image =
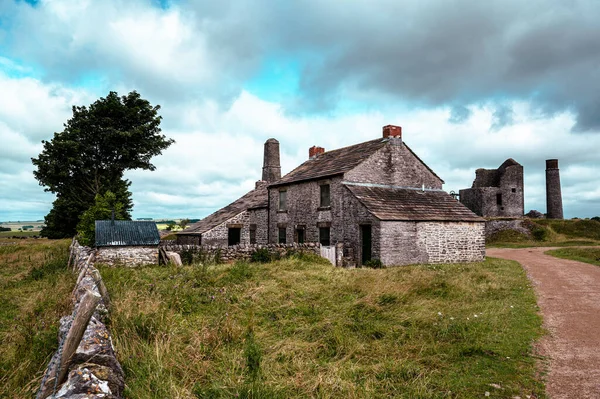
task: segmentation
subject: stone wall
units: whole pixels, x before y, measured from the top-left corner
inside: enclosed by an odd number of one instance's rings
[[[372,243],[371,247],[372,253],[372,259],[381,259],[381,250],[383,243],[380,243],[381,231],[381,222],[368,211],[349,191],[345,186],[343,192],[343,211],[342,215],[343,231],[344,253],[345,262],[350,265],[354,262],[355,265],[360,265],[362,258],[362,248],[361,225],[371,225],[372,233]]]
[[[98,270],[94,266],[94,252],[91,248],[80,246],[75,240],[71,248],[71,258],[74,272],[78,273],[78,278],[73,293],[73,314],[61,318],[58,336],[59,348],[52,358],[42,380],[41,386],[36,398],[43,399],[48,397],[59,398],[122,398],[124,387],[124,373],[117,359],[109,332],[105,324],[109,306],[109,299]],[[85,329],[83,336],[69,362],[62,366],[60,361],[62,352],[66,347],[65,340],[79,311],[82,298],[90,292],[101,298],[96,306],[92,316]],[[52,396],[54,389],[54,380],[52,376],[66,366],[67,376],[66,381],[57,383],[56,393]]]
[[[486,221],[485,226],[485,234],[486,238],[490,238],[494,234],[501,231],[506,230],[514,230],[526,235],[526,236],[531,237],[531,231],[524,226],[523,225],[524,219],[491,219]]]
[[[485,257],[485,247],[484,222],[409,222],[391,221],[389,222],[381,222],[381,261],[385,266],[424,263],[449,263],[482,261]]]
[[[99,247],[96,251],[96,262],[109,265],[118,265],[130,267],[133,267],[152,264],[158,264],[158,247],[139,246],[117,246],[113,247]]]
[[[278,243],[279,228],[286,228],[286,243],[292,243],[296,241],[295,230],[302,227],[305,231],[305,242],[319,242],[319,227],[328,225],[330,229],[330,245],[343,241],[343,229],[344,225],[342,221],[344,188],[341,183],[341,176],[332,178],[312,181],[273,188],[269,188],[270,204],[270,238],[270,243]],[[330,184],[330,207],[320,208],[320,188],[321,184]],[[287,191],[287,210],[283,211],[278,210],[279,200],[279,193],[282,189]]]
[[[469,262],[483,261],[485,258],[485,223],[481,222],[417,222],[417,244],[425,253],[427,258],[425,263],[446,263]]]
[[[246,245],[243,244],[231,246],[187,245],[181,245],[173,244],[169,241],[161,242],[161,247],[168,251],[177,252],[184,260],[186,251],[196,255],[195,256],[202,261],[211,262],[217,261],[224,262],[230,262],[238,260],[249,260],[253,252],[259,249],[267,249],[270,255],[277,257],[283,257],[291,253],[310,253],[320,255],[320,243],[309,243],[299,244],[295,243],[287,244],[272,244],[264,245],[260,244]]]
[[[345,173],[344,178],[347,181],[363,183],[370,183],[390,185],[410,187],[420,187],[442,189],[442,180],[429,170],[407,146],[402,143],[401,139],[391,139],[389,144],[382,148],[352,170]]]

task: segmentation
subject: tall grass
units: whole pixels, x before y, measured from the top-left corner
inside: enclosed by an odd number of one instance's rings
[[[36,391],[51,355],[56,349],[58,342],[57,337],[59,318],[70,312],[70,293],[74,285],[74,278],[67,267],[69,240],[54,241],[42,240],[20,240],[16,243],[6,240],[0,240],[0,343],[0,398],[30,398]]]
[[[380,270],[366,269],[344,270],[314,260],[288,259],[265,264],[236,263],[232,265],[171,267],[149,267],[134,269],[103,268],[101,272],[111,294],[113,303],[110,325],[119,358],[125,370],[127,383],[126,396],[133,398],[223,398],[236,397],[259,398],[362,398],[366,397],[447,398],[483,397],[487,391],[492,398],[532,395],[543,398],[543,385],[536,376],[536,363],[531,344],[543,333],[534,295],[522,268],[514,262],[492,259],[482,263],[432,266],[411,266]]]

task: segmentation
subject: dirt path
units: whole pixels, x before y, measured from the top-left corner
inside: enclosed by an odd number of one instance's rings
[[[556,258],[544,254],[549,248],[503,249],[497,248],[487,249],[487,256],[516,260],[524,267],[533,283],[544,320],[545,326],[551,333],[540,342],[540,353],[549,358],[550,369],[547,378],[547,392],[550,399],[575,398],[589,398],[600,399],[600,267],[584,263]]]

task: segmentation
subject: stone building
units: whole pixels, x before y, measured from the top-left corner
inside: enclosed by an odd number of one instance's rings
[[[309,159],[279,180],[269,185],[269,243],[317,242],[324,246],[343,244],[346,263],[362,264],[371,259],[378,259],[385,265],[471,261],[483,260],[485,254],[484,221],[442,190],[443,181],[402,141],[401,127],[388,125],[383,128],[383,137],[374,140],[327,152],[321,147],[309,148]]]
[[[523,166],[511,158],[506,160],[498,169],[485,169],[481,168],[476,170],[476,177],[471,188],[460,190],[460,202],[470,209],[477,215],[485,217],[514,217],[518,218],[523,217],[524,213]]]
[[[151,221],[100,220],[95,221],[95,229],[96,263],[102,263],[111,265],[118,264],[126,266],[137,266],[149,264],[158,264],[158,246],[160,242],[160,238],[157,227],[155,222]]]
[[[268,224],[267,220],[268,214],[268,196],[267,185],[272,182],[277,181],[281,176],[279,148],[279,142],[272,138],[265,142],[264,149],[264,158],[262,174],[262,180],[257,181],[254,189],[232,203],[201,220],[182,231],[177,233],[177,244],[210,245],[225,246],[241,244],[268,244]]]
[[[362,264],[372,259],[378,259],[385,265],[471,261],[479,261],[485,257],[484,221],[441,189],[443,182],[403,141],[400,127],[388,125],[383,128],[383,136],[377,139],[327,152],[321,146],[309,148],[309,159],[282,178],[279,163],[279,143],[273,139],[266,141],[262,181],[257,182],[257,187],[236,201],[177,234],[177,243],[206,245],[265,244],[320,243],[321,247],[335,247],[342,251],[345,264]]]

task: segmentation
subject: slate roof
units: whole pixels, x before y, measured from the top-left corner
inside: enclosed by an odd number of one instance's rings
[[[273,187],[280,186],[285,184],[322,178],[342,174],[354,168],[388,143],[387,139],[378,138],[373,140],[325,152],[312,159],[309,159],[274,183],[269,186]],[[405,143],[402,144],[432,173],[439,178]]]
[[[268,196],[267,185],[264,184],[246,194],[232,203],[188,227],[188,228],[175,234],[185,235],[190,234],[201,234],[209,230],[210,230],[244,211],[251,209],[266,208],[268,205]]]
[[[428,190],[422,191],[418,189],[402,188],[390,186],[368,185],[358,185],[346,183],[345,185],[348,189],[367,209],[371,213],[380,220],[389,221],[471,221],[484,222],[485,220],[478,216],[443,190]]]
[[[157,227],[155,222],[151,221],[100,220],[95,220],[95,244],[97,247],[114,246],[153,246],[159,244],[160,238]]]

